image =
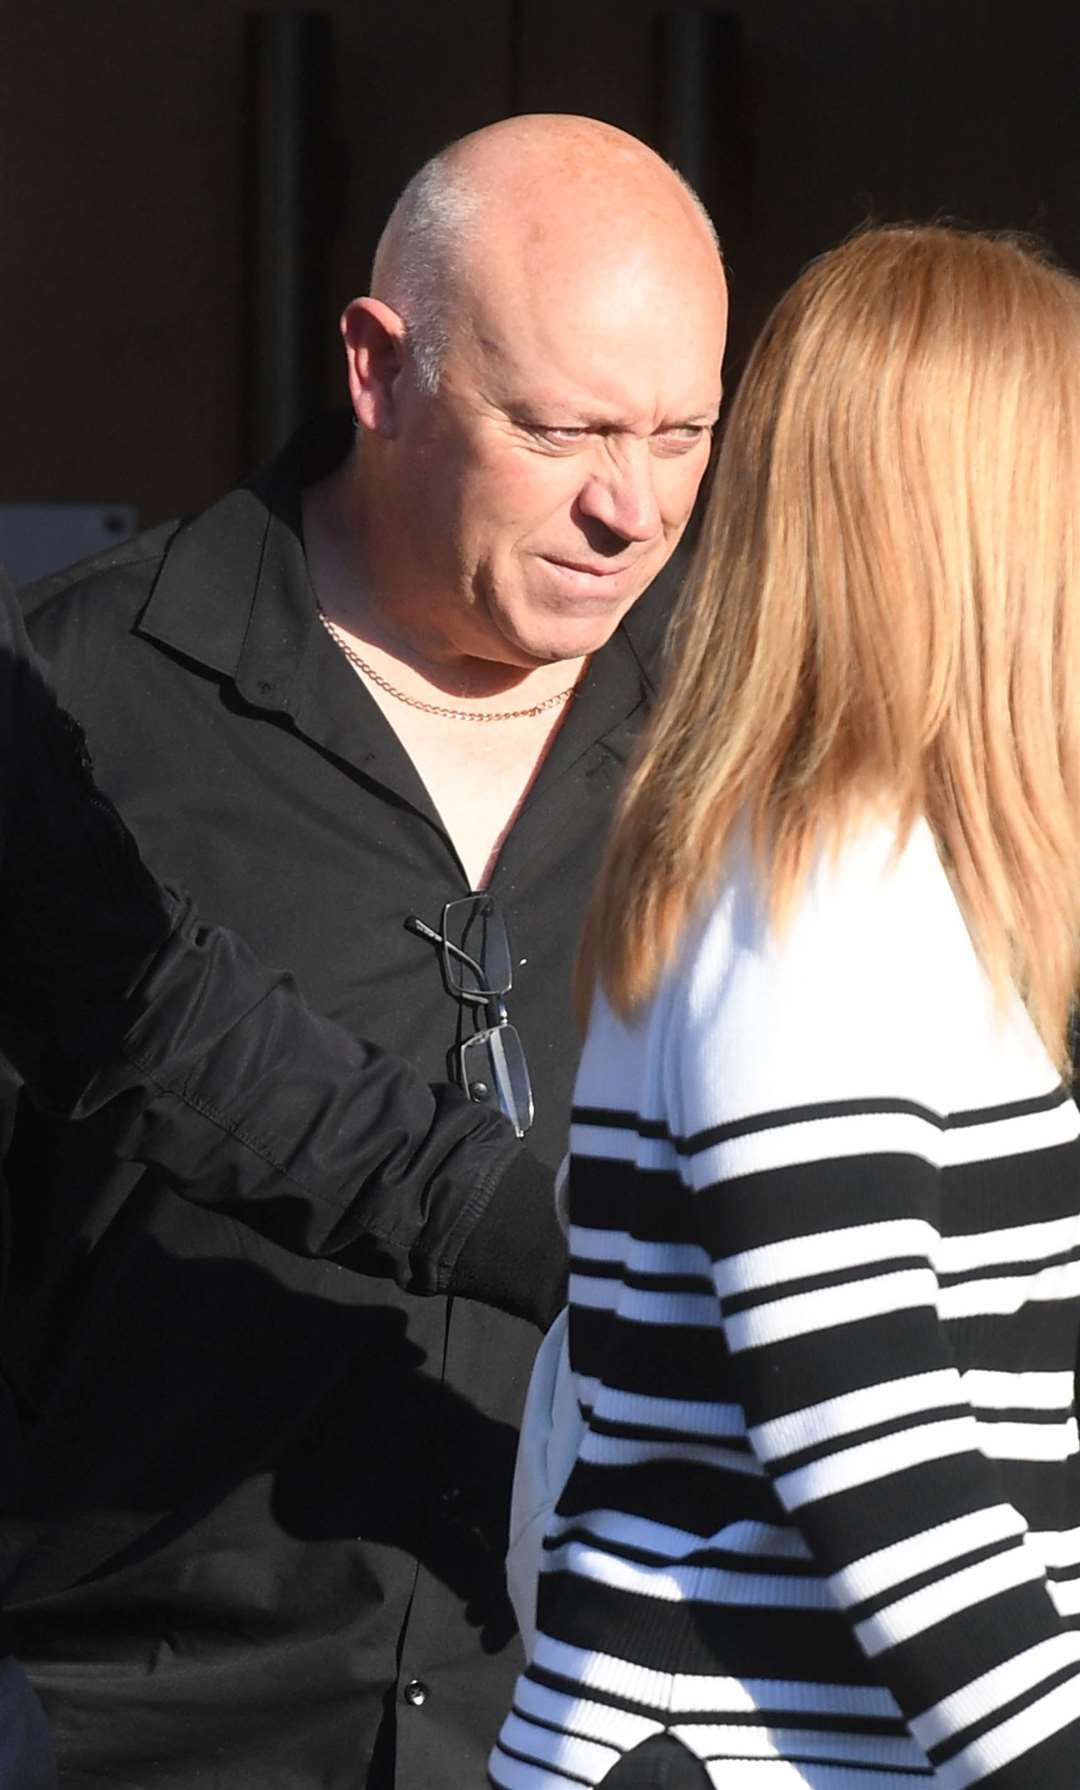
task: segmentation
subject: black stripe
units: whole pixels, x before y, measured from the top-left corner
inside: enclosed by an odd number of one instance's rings
[[[653,1599],[557,1569],[539,1575],[536,1624],[541,1633],[583,1651],[604,1653],[662,1674],[703,1673],[740,1678],[832,1679],[855,1684],[878,1683],[867,1671],[845,1618],[835,1609],[785,1607],[779,1611],[758,1606]]]
[[[1015,1312],[984,1312],[947,1319],[944,1326],[956,1359],[963,1367],[976,1366],[981,1370],[1014,1373],[1019,1370],[1060,1372],[1075,1352],[1078,1315],[1077,1300],[1032,1301],[1024,1304],[1022,1354],[1018,1355],[1017,1316]]]
[[[793,1126],[839,1118],[892,1115],[898,1114],[915,1117],[943,1133],[949,1127],[942,1117],[916,1102],[898,1098],[866,1098],[816,1103],[783,1109],[709,1127],[686,1138],[673,1140],[679,1156],[692,1157],[718,1145],[767,1131],[787,1129]]]
[[[594,1408],[590,1408],[589,1427],[594,1434],[617,1440],[679,1444],[684,1443],[700,1446],[716,1446],[749,1454],[753,1451],[744,1430],[735,1430],[730,1433],[717,1433],[641,1422],[621,1421],[596,1415]]]
[[[1037,1425],[1060,1425],[1073,1415],[1073,1407],[1069,1405],[1044,1410],[1024,1408],[991,1408],[974,1405],[970,1407],[979,1422],[988,1425],[996,1423],[1014,1422]]]
[[[729,1375],[728,1358],[722,1330],[718,1326],[684,1325],[647,1325],[629,1320],[614,1311],[573,1305],[570,1312],[570,1353],[576,1374],[599,1378],[613,1389],[649,1397],[667,1388],[677,1388],[680,1398],[713,1402],[728,1391]],[[730,1402],[730,1397],[721,1397],[720,1402]]]
[[[948,1123],[950,1128],[964,1128],[985,1123],[1028,1116],[1041,1112],[1051,1111],[1064,1105],[1071,1099],[1070,1091],[1059,1084],[1044,1095],[1034,1096],[986,1109],[968,1109],[950,1114]]]
[[[680,1155],[692,1155],[721,1142],[767,1130],[826,1119],[902,1113],[921,1119],[941,1132],[1000,1122],[1057,1109],[1072,1097],[1061,1084],[1044,1094],[985,1108],[968,1109],[945,1116],[915,1101],[886,1096],[813,1103],[777,1109],[714,1126],[683,1138],[672,1134],[665,1121],[645,1119],[633,1111],[574,1105],[570,1122],[595,1128],[628,1131],[644,1139],[670,1141]]]
[[[586,1517],[595,1510],[610,1510],[629,1517],[636,1516],[699,1536],[705,1541],[727,1523],[742,1520],[783,1526],[788,1520],[768,1479],[724,1470],[720,1465],[685,1459],[674,1461],[667,1459],[604,1467],[578,1460],[558,1500],[557,1513],[561,1518]]]
[[[1015,1276],[1034,1278],[1043,1271],[1072,1264],[1080,1259],[1080,1243],[1067,1250],[1032,1259],[997,1261],[939,1275],[939,1284],[944,1288]]]

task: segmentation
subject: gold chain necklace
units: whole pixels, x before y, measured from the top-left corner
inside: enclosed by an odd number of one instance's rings
[[[427,713],[458,720],[482,723],[533,717],[572,699],[577,693],[579,686],[578,680],[566,689],[531,707],[509,711],[471,711],[440,705],[410,696],[393,685],[359,655],[343,636],[337,625],[328,617],[320,605],[316,603],[317,613],[324,627],[346,658],[371,681],[393,698],[409,706]]]

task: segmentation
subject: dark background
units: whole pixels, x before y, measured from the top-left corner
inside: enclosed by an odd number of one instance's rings
[[[146,523],[206,504],[247,469],[259,447],[253,417],[257,296],[252,271],[254,109],[244,0],[7,0],[0,14],[0,501],[123,501],[137,505]],[[766,309],[805,260],[867,217],[950,215],[1042,233],[1067,263],[1080,268],[1080,6],[1063,0],[743,0],[737,11],[741,51],[727,68],[707,74],[712,132],[705,186],[726,237],[732,285],[734,370]],[[665,147],[655,2],[640,0],[325,0],[332,42],[319,203],[313,211],[312,406],[341,396],[335,319],[345,300],[364,288],[374,239],[396,192],[422,159],[454,136],[516,110],[592,112]]]

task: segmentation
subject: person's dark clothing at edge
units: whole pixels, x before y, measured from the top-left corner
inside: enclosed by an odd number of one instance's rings
[[[176,1192],[235,1214],[284,1245],[364,1269],[404,1211],[436,1208],[446,1233],[448,1213],[475,1205],[482,1189],[493,1206],[510,1192],[518,1208],[533,1212],[537,1269],[514,1278],[506,1250],[490,1262],[488,1293],[542,1323],[562,1294],[562,1264],[541,1233],[552,1217],[549,1171],[515,1141],[508,1123],[449,1088],[427,1089],[404,1061],[358,1041],[305,1008],[290,978],[264,969],[234,936],[201,924],[188,902],[163,889],[149,876],[115,808],[95,785],[80,728],[58,707],[26,637],[14,593],[0,567],[0,932],[6,953],[0,983],[0,1043],[34,1099],[56,1114],[80,1118],[111,1104],[117,1156],[157,1165]],[[21,1790],[56,1790],[55,1767],[40,1705],[0,1637],[0,1782]],[[18,1497],[23,1457],[17,1410],[0,1380],[0,1509]],[[472,1285],[483,1270],[486,1228],[478,1225],[455,1261],[444,1246],[442,1271],[451,1290],[461,1272]]]
[[[536,1331],[485,1303],[496,1261],[512,1261],[514,1284],[545,1277],[525,1201],[507,1191],[482,1213],[456,1207],[453,1240],[467,1232],[451,1300],[405,1225],[372,1252],[370,1279],[290,1255],[231,1216],[182,1202],[159,1171],[112,1170],[110,1114],[71,1128],[20,1110],[8,1167],[16,1195],[5,1356],[32,1421],[28,1489],[1,1542],[18,1645],[47,1701],[63,1768],[76,1789],[347,1790],[477,1783],[518,1663],[501,1573],[516,1427]],[[456,853],[396,736],[318,622],[300,540],[299,491],[344,452],[348,430],[310,431],[268,470],[191,524],[164,528],[29,595],[30,633],[53,664],[59,695],[85,726],[98,775],[134,827],[155,870],[190,887],[202,912],[238,929],[263,958],[290,965],[314,1007],[406,1058],[426,1080],[443,1080],[464,1020],[443,985],[437,952],[402,925],[411,911],[437,926],[442,905],[467,890]],[[667,598],[654,588],[598,655],[504,845],[490,885],[508,920],[516,980],[507,1005],[526,1045],[538,1103],[531,1148],[550,1170],[561,1156],[578,1047],[568,989],[577,932],[618,779],[647,704]],[[485,1270],[464,1286],[473,1236]]]

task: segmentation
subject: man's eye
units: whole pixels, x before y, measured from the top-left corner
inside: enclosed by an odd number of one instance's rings
[[[706,424],[673,425],[659,432],[653,439],[661,451],[675,453],[688,451],[697,445],[711,434],[711,426]]]
[[[565,426],[554,424],[529,423],[527,426],[530,433],[543,442],[555,446],[572,446],[579,442],[589,434],[589,430],[582,426]]]

